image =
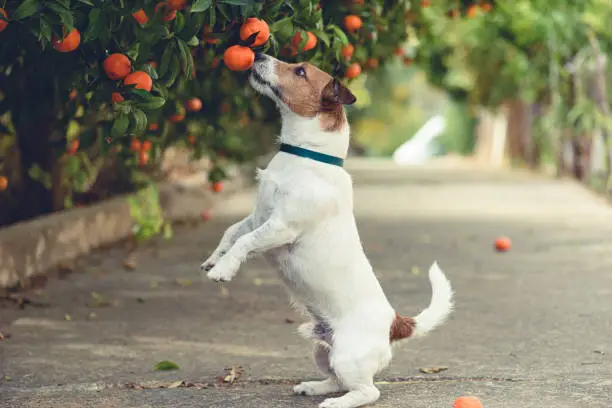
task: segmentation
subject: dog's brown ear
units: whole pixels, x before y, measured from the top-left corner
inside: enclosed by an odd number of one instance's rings
[[[340,81],[334,78],[327,84],[323,90],[322,94],[322,98],[324,102],[328,102],[337,103],[344,105],[350,105],[356,102],[356,97],[351,93],[349,89],[344,86]]]

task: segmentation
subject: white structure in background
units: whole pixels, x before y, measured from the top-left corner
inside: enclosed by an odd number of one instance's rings
[[[423,164],[433,157],[438,150],[439,146],[436,139],[442,134],[446,126],[445,120],[442,115],[436,115],[426,122],[416,133],[413,137],[397,148],[393,154],[393,160],[400,165],[416,165]]]

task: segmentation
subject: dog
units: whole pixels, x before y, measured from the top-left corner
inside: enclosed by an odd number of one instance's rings
[[[341,167],[349,146],[349,127],[343,105],[352,105],[357,99],[341,82],[309,63],[289,64],[263,54],[257,54],[249,78],[252,88],[275,101],[282,116],[281,147],[265,169],[258,172],[259,187],[256,204],[252,213],[226,230],[218,246],[201,266],[208,278],[217,281],[230,281],[250,254],[261,253],[278,272],[294,306],[308,318],[309,322],[300,326],[299,331],[306,338],[314,340],[314,358],[317,366],[327,378],[322,381],[303,382],[293,388],[296,394],[313,396],[346,391],[341,397],[324,399],[319,408],[350,408],[363,406],[377,401],[381,394],[374,384],[373,376],[387,366],[392,358],[392,344],[406,338],[424,335],[443,323],[453,308],[451,284],[434,261],[429,271],[432,296],[430,305],[415,318],[400,316],[389,303],[362,248],[353,212],[353,192],[351,176]]]

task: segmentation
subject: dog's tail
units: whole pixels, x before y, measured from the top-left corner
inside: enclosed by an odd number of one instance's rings
[[[390,330],[390,341],[393,342],[412,337],[420,337],[425,335],[443,323],[453,310],[453,292],[450,283],[435,261],[430,268],[429,273],[429,278],[432,289],[432,297],[429,306],[414,318],[401,316],[397,313]]]

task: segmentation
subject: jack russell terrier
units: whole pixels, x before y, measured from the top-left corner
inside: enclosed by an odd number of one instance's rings
[[[259,187],[256,204],[252,213],[226,230],[218,246],[201,267],[209,279],[217,281],[230,281],[250,254],[262,253],[277,270],[290,295],[293,305],[311,321],[299,327],[300,334],[315,341],[314,358],[317,366],[327,378],[322,381],[303,382],[293,388],[295,393],[312,396],[347,391],[342,397],[324,399],[319,408],[354,408],[375,402],[381,396],[373,381],[374,375],[387,366],[392,358],[391,344],[403,339],[424,335],[443,323],[453,308],[451,285],[435,262],[428,272],[433,295],[430,305],[415,318],[405,317],[396,312],[387,299],[362,248],[353,212],[352,177],[341,167],[349,146],[349,127],[343,106],[353,104],[357,99],[341,82],[308,63],[289,64],[262,54],[257,54],[249,79],[254,89],[275,101],[282,115],[282,125],[280,150],[265,169],[258,172]]]

